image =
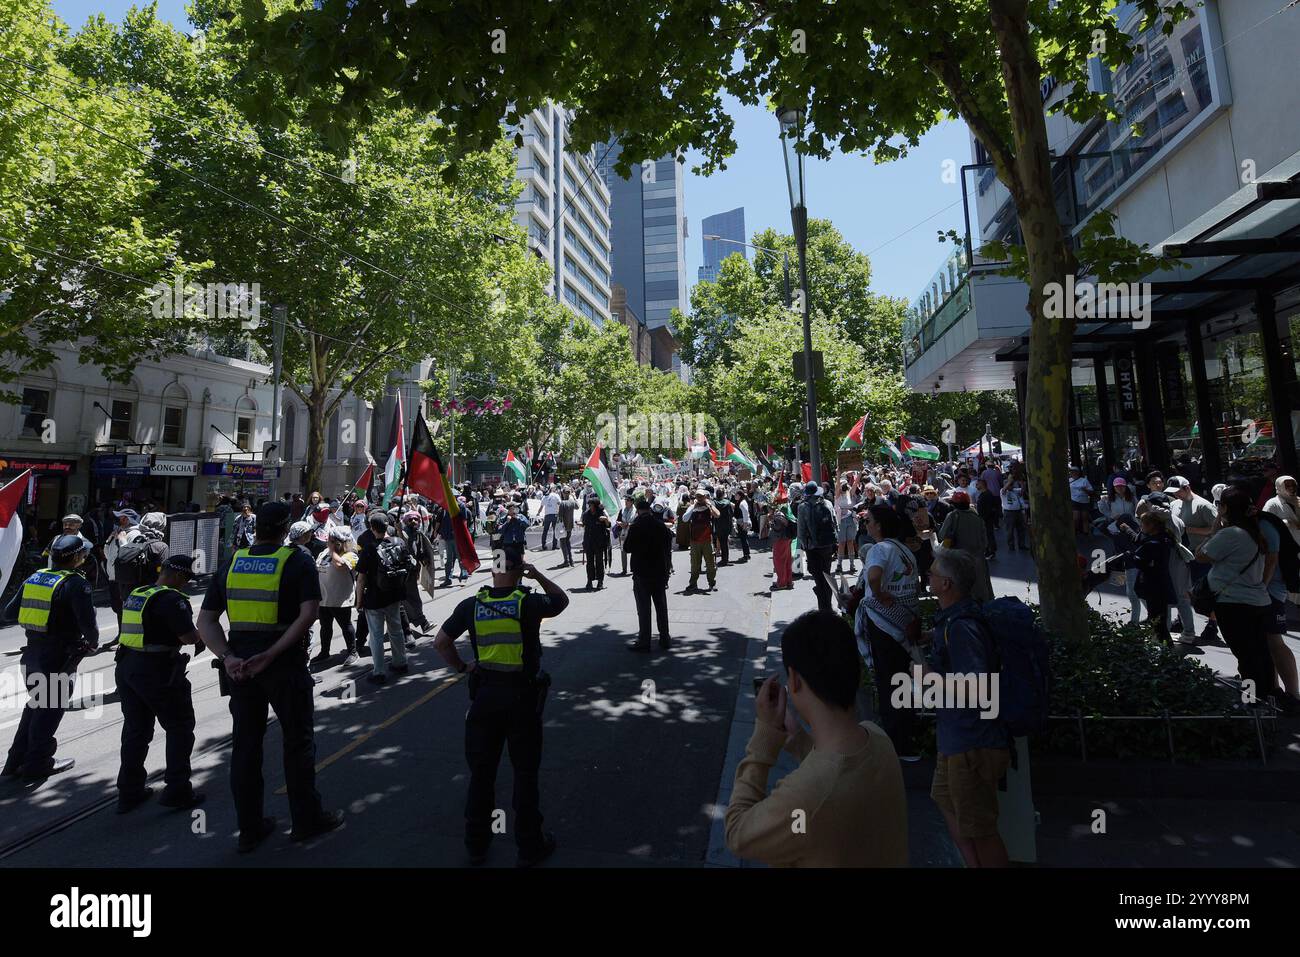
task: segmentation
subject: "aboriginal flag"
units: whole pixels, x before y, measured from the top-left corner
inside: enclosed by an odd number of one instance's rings
[[[407,474],[406,483],[409,490],[439,503],[450,513],[458,557],[467,572],[473,573],[480,564],[472,538],[469,533],[465,517],[460,510],[447,473],[422,414],[418,414],[407,459]]]

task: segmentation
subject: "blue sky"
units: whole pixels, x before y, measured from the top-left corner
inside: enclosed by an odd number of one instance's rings
[[[958,166],[970,162],[969,138],[964,122],[949,122],[931,131],[908,158],[878,167],[869,157],[839,155],[826,162],[809,162],[805,170],[809,216],[831,219],[854,247],[871,255],[874,286],[878,291],[912,300],[940,264],[947,248],[936,242],[937,231],[961,227],[960,183],[943,183],[943,161],[952,159]],[[706,179],[688,172],[697,158],[688,154],[684,202],[688,222],[687,279],[693,285],[702,257],[702,218],[743,205],[749,235],[768,227],[790,232],[789,206],[776,120],[765,110],[728,103],[736,123],[737,154],[727,163],[729,168]],[[132,0],[52,0],[55,11],[75,29],[97,12],[120,21]],[[179,25],[187,24],[182,0],[159,0],[159,14]]]

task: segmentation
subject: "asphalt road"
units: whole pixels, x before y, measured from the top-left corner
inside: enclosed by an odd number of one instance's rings
[[[369,671],[367,658],[355,669],[323,668],[316,690],[317,783],[327,805],[349,812],[344,828],[303,845],[290,845],[278,730],[273,722],[266,739],[267,812],[278,817],[281,831],[251,856],[234,853],[236,827],[228,780],[230,719],[206,651],[189,665],[197,719],[194,782],[209,798],[197,812],[173,812],[149,802],[124,817],[114,814],[121,715],[113,689],[113,655],[104,653],[83,662],[77,691],[102,706],[66,716],[60,730],[59,756],[77,758],[77,767],[38,786],[0,784],[0,864],[7,866],[457,866],[466,863],[462,842],[464,792],[463,717],[468,695],[460,678],[446,670],[427,637],[410,656],[412,672],[380,689],[361,680]],[[544,665],[555,678],[545,715],[542,803],[547,825],[560,841],[553,865],[703,865],[745,654],[766,641],[770,563],[766,553],[719,571],[718,591],[686,597],[687,553],[674,553],[678,571],[670,584],[670,621],[678,644],[670,651],[638,656],[624,647],[637,625],[629,578],[608,577],[603,591],[586,592],[583,566],[558,571],[559,551],[532,552],[539,567],[573,594],[569,609],[543,627]],[[489,574],[481,570],[466,584],[439,591],[425,606],[430,621],[438,623]],[[15,681],[21,634],[11,627],[0,631],[0,673]],[[7,698],[0,712],[0,746],[8,747],[19,701]],[[504,758],[497,784],[498,804],[510,817],[510,766]],[[513,866],[513,840],[498,838],[488,865]],[[162,774],[163,737],[157,731],[148,768]],[[108,609],[100,609],[105,641],[116,631]]]

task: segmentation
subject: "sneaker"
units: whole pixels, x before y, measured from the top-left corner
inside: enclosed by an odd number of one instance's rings
[[[407,651],[413,651],[417,650],[417,645],[415,641],[409,638],[405,643],[405,647]]]
[[[368,643],[359,649],[356,654],[360,657],[368,658],[372,657],[372,653]]]
[[[340,667],[345,668],[349,668],[355,666],[359,659],[357,652],[348,652],[340,664]]]
[[[647,653],[651,651],[651,646],[648,641],[643,643],[638,640],[634,640],[627,643],[627,647],[630,651]]]
[[[1176,641],[1180,644],[1187,645],[1195,645],[1199,643],[1197,636],[1193,633],[1188,633],[1184,634],[1181,634],[1176,637]]]
[[[668,636],[664,636],[659,639],[659,646],[661,650],[666,650],[670,649],[673,643],[672,638]]]
[[[312,824],[301,830],[296,828],[292,830],[289,838],[291,842],[301,843],[320,835],[335,830],[344,823],[345,815],[341,809],[332,811],[323,811]]]
[[[1180,632],[1186,634],[1190,634],[1193,632],[1188,628],[1184,628],[1181,618],[1175,618],[1171,624],[1169,629],[1171,633]]]
[[[1218,641],[1218,631],[1216,623],[1211,620],[1202,631],[1200,637],[1201,641],[1207,643],[1214,643]]]
[[[263,818],[259,829],[251,832],[240,831],[237,846],[238,853],[248,853],[254,850],[268,837],[274,832],[276,825],[276,818],[267,816]]]
[[[386,674],[378,673],[373,673],[365,677],[367,681],[373,684],[382,686],[386,684],[387,680]]]
[[[145,786],[140,791],[130,795],[119,795],[116,811],[119,815],[128,813],[146,802],[153,793],[153,788],[149,786]]]
[[[516,864],[519,868],[531,867],[544,861],[554,853],[557,843],[554,835],[549,832],[543,835],[543,841],[540,847],[527,853],[520,849]]]

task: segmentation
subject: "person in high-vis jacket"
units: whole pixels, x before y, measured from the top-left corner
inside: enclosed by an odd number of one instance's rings
[[[254,545],[238,548],[229,562],[217,572],[205,596],[197,622],[201,640],[216,655],[228,688],[233,727],[231,781],[239,827],[238,849],[242,854],[254,850],[275,830],[276,818],[264,816],[263,745],[269,709],[274,709],[282,733],[285,775],[292,822],[291,841],[301,842],[341,826],[343,811],[325,811],[315,785],[314,682],[308,668],[308,647],[311,627],[317,618],[321,595],[317,573],[311,555],[296,546],[282,544],[290,526],[290,508],[283,502],[267,502],[258,509]],[[218,620],[224,611],[229,622],[229,639]]]
[[[472,864],[485,862],[493,834],[496,776],[503,745],[508,745],[514,780],[514,831],[518,852],[517,866],[532,866],[552,855],[556,845],[553,835],[543,831],[539,791],[539,775],[542,746],[542,712],[551,677],[541,670],[540,621],[561,614],[570,602],[564,591],[532,565],[525,562],[520,548],[498,549],[493,558],[493,584],[459,603],[437,633],[434,645],[448,665],[459,674],[469,672],[470,707],[466,715],[465,744],[470,777],[466,806],[466,846]],[[462,661],[454,641],[468,630],[474,659]],[[537,582],[544,593],[539,595],[519,582],[524,576]]]
[[[195,718],[186,667],[191,658],[181,652],[184,645],[196,645],[201,649],[189,599],[181,589],[193,578],[193,556],[177,555],[164,560],[155,583],[133,589],[123,600],[122,622],[115,668],[115,683],[122,706],[121,761],[118,779],[118,813],[127,813],[148,799],[153,789],[146,784],[145,764],[156,721],[164,729],[166,758],[165,785],[159,803],[168,808],[187,809],[200,805],[206,796],[191,787],[191,756],[194,743]]]
[[[80,535],[62,534],[50,546],[50,566],[29,575],[6,611],[8,616],[17,618],[27,637],[20,661],[29,695],[0,777],[36,782],[73,768],[73,758],[55,759],[57,729],[71,701],[77,666],[82,658],[97,651],[99,635],[90,587],[82,570],[92,547]]]

